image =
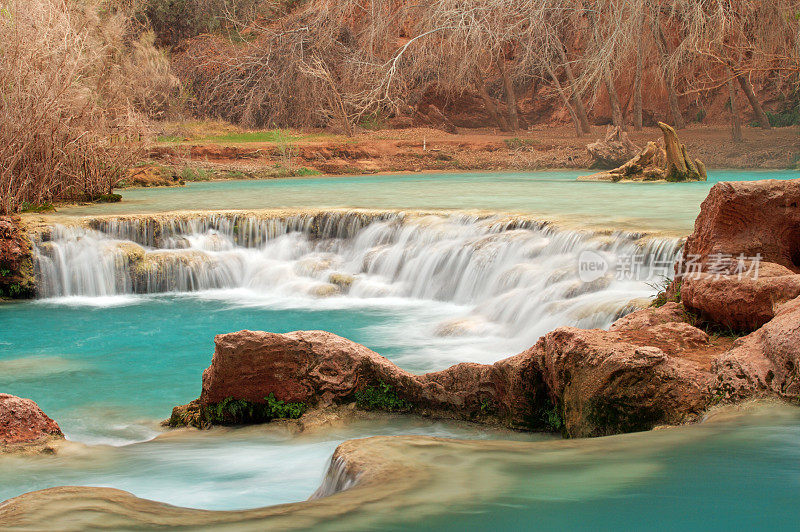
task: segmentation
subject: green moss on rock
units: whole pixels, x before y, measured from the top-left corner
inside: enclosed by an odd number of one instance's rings
[[[262,403],[229,397],[218,403],[205,405],[201,404],[197,401],[174,408],[171,417],[164,424],[171,427],[192,426],[198,428],[205,429],[215,425],[235,425],[265,423],[277,419],[297,419],[305,413],[307,406],[301,402],[289,403],[276,399],[271,392]]]

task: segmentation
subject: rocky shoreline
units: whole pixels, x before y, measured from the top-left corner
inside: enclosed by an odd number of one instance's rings
[[[204,426],[214,423],[210,412],[217,412],[216,422],[242,423],[249,419],[224,410],[236,400],[237,410],[263,404],[268,398],[302,406],[302,410],[343,404],[507,426],[515,429],[560,431],[566,437],[598,436],[644,430],[695,421],[712,405],[759,397],[776,397],[795,402],[800,398],[800,286],[798,204],[800,200],[800,181],[724,182],[713,186],[684,250],[684,260],[676,266],[676,279],[661,297],[661,304],[626,316],[605,331],[562,327],[542,337],[531,349],[491,365],[464,363],[436,373],[413,375],[359,344],[323,331],[300,331],[284,334],[244,331],[217,336],[212,365],[203,373],[203,389],[199,400],[174,410],[170,424]],[[754,266],[747,252],[758,258],[758,270]]]
[[[255,423],[284,418],[297,418],[311,411],[349,405],[359,409],[411,413],[428,417],[464,420],[522,430],[559,432],[568,437],[603,436],[695,421],[712,405],[759,397],[775,397],[796,402],[800,396],[800,228],[800,180],[784,181],[717,183],[703,204],[692,235],[688,239],[673,282],[654,305],[621,318],[607,330],[562,327],[541,337],[529,350],[491,365],[466,363],[425,375],[410,374],[366,347],[324,331],[301,331],[285,334],[244,331],[217,336],[212,364],[204,373],[201,397],[187,405],[176,407],[169,422],[171,426]]]

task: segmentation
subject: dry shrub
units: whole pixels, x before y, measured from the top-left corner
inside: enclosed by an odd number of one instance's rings
[[[327,117],[319,115],[320,97],[324,98],[325,87],[317,80],[304,74],[301,68],[302,54],[298,51],[307,43],[305,35],[292,33],[280,36],[270,35],[261,36],[251,43],[233,43],[224,37],[207,35],[185,42],[183,52],[174,59],[173,66],[184,85],[193,94],[189,104],[197,115],[218,118],[253,127],[271,127],[277,124],[284,126],[322,126],[327,124]]]
[[[93,3],[58,0],[0,0],[0,163],[0,213],[17,211],[27,203],[36,205],[59,200],[91,198],[110,191],[136,157],[145,127],[134,105],[148,106],[160,101],[156,93],[173,84],[163,72],[163,65],[152,56],[152,43],[141,41],[132,49],[125,46],[126,22],[122,16],[104,13]],[[156,81],[145,79],[157,72]]]
[[[275,20],[239,25],[235,36],[202,35],[182,43],[180,52],[173,55],[173,68],[192,97],[190,103],[196,115],[220,118],[252,127],[335,127],[351,133],[353,124],[368,113],[378,114],[382,109],[382,90],[378,87],[388,60],[396,49],[398,27],[396,17],[384,2],[366,22],[360,7],[351,2],[341,3],[315,0],[304,4],[298,3],[294,11]]]
[[[155,35],[151,32],[145,32],[132,44],[130,52],[122,62],[122,80],[127,82],[127,92],[135,109],[152,119],[163,119],[179,111],[180,104],[177,100],[180,94],[180,83],[177,77],[173,74],[169,60],[164,54],[155,47]]]

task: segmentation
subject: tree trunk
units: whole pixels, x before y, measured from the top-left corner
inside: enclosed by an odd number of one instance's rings
[[[508,67],[503,60],[502,69],[508,116],[508,120],[511,130],[515,132],[519,130],[519,121],[517,113],[517,102],[512,79]]]
[[[580,138],[583,134],[580,122],[571,104],[569,99],[566,95],[561,84],[558,79],[555,73],[552,69],[549,64],[545,64],[545,68],[553,81],[555,87],[570,115],[573,121],[576,131],[576,136]]]
[[[737,76],[739,84],[747,97],[752,107],[758,121],[762,129],[769,130],[772,128],[768,118],[756,96],[752,85],[749,80],[749,78],[742,74]]]
[[[492,120],[496,123],[500,130],[504,132],[509,131],[509,126],[505,119],[500,113],[494,100],[488,92],[480,72],[476,72],[476,83],[479,93],[487,112],[490,116]]]
[[[635,74],[634,81],[634,96],[633,121],[635,130],[640,131],[643,126],[643,112],[642,89],[643,61],[642,39],[640,39],[637,46],[637,53]]]
[[[612,121],[614,125],[624,131],[626,130],[618,96],[611,77],[610,72],[606,72],[604,79],[611,107],[612,115]]]
[[[739,111],[738,105],[736,101],[736,90],[735,85],[732,79],[729,79],[727,83],[730,97],[731,114],[732,122],[732,137],[734,141],[741,142],[743,138],[742,133],[741,117]]]
[[[674,124],[677,129],[682,129],[687,126],[680,110],[678,97],[675,89],[674,74],[670,65],[668,50],[668,44],[664,35],[659,21],[656,19],[654,30],[656,40],[662,59],[664,72],[663,79],[667,89],[668,95],[668,104],[671,117]]]
[[[579,93],[577,92],[576,87],[577,87],[574,76],[563,46],[559,43],[556,47],[558,51],[569,83],[571,88],[571,102],[579,121],[582,131],[587,134],[591,133],[591,129],[585,108]]]

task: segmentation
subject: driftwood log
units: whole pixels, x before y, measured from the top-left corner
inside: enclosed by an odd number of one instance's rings
[[[681,144],[674,129],[668,125],[660,122],[658,123],[663,135],[663,146],[651,141],[636,155],[627,162],[616,168],[591,175],[579,177],[579,180],[616,182],[624,180],[633,181],[648,181],[665,180],[670,182],[703,181],[707,179],[705,166],[700,160],[691,158],[687,153],[685,146]]]
[[[587,145],[587,150],[593,159],[592,168],[603,169],[612,169],[620,166],[631,159],[641,151],[641,148],[632,142],[629,138],[626,132],[617,126],[610,126],[607,131],[605,138]]]

